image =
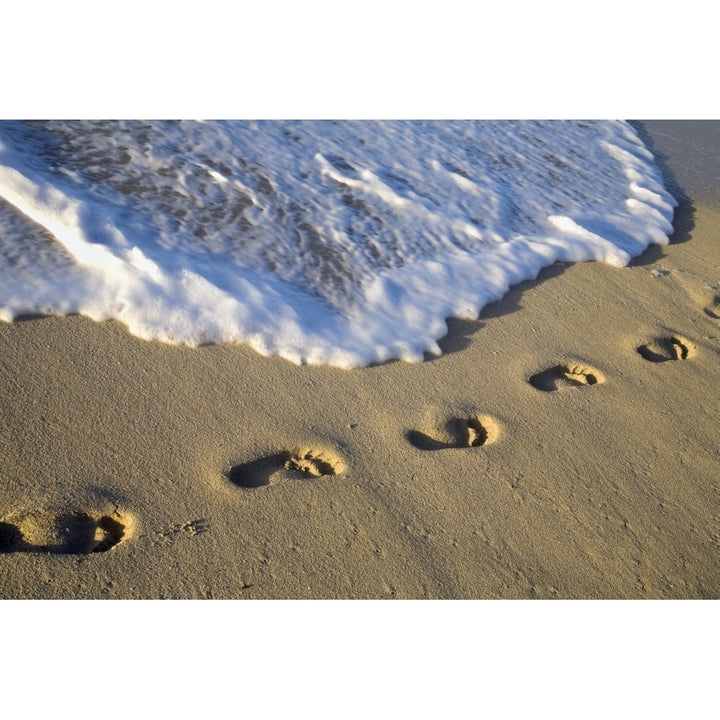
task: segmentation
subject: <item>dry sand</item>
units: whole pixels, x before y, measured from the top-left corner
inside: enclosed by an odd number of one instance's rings
[[[657,154],[671,191],[681,199],[671,246],[653,246],[627,269],[596,263],[553,266],[483,310],[477,322],[450,321],[442,357],[419,364],[394,363],[353,371],[291,364],[239,346],[177,347],[138,340],[116,322],[96,323],[82,317],[29,319],[0,327],[0,598],[718,598],[720,594],[720,361],[720,215],[717,165],[720,123],[645,123],[640,129]]]

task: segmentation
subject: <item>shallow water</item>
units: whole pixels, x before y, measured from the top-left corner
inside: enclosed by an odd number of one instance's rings
[[[390,359],[421,360],[425,352],[438,353],[446,317],[475,318],[482,306],[502,296],[510,285],[532,277],[554,261],[600,260],[622,266],[653,242],[668,242],[675,201],[665,189],[657,166],[631,126],[623,122],[529,121],[287,121],[147,122],[143,121],[11,122],[0,122],[0,317],[8,321],[21,314],[78,312],[97,319],[115,318],[140,337],[174,343],[246,342],[263,354],[278,354],[293,361],[354,367]]]

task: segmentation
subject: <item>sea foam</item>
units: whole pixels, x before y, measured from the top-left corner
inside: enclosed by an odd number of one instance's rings
[[[551,263],[601,260],[621,267],[652,243],[667,243],[676,202],[666,190],[652,156],[629,124],[619,121],[284,121],[148,122],[134,121],[18,122],[0,121],[0,318],[9,321],[23,314],[83,314],[95,319],[119,319],[138,337],[182,344],[247,343],[264,355],[276,354],[295,362],[355,367],[396,358],[415,362],[440,351],[436,341],[447,332],[446,317],[474,319],[484,305],[499,298],[514,284],[533,277]]]

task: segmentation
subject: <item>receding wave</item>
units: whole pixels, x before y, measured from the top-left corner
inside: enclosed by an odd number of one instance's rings
[[[244,342],[264,354],[277,354],[296,362],[325,363],[351,367],[392,359],[421,360],[425,352],[436,353],[448,316],[474,318],[485,304],[502,296],[510,285],[532,277],[552,262],[599,260],[622,266],[652,243],[667,243],[675,202],[665,189],[652,156],[625,122],[525,121],[227,121],[205,122],[136,121],[14,122],[0,122],[0,318],[10,320],[24,313],[81,313],[96,319],[117,318],[138,336],[173,343]]]

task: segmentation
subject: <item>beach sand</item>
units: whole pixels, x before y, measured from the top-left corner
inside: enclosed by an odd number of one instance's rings
[[[0,326],[0,598],[718,598],[720,594],[720,199],[717,167],[720,123],[667,122],[638,124],[679,201],[671,245],[652,246],[627,269],[596,263],[554,265],[483,310],[477,322],[449,320],[441,357],[417,364],[398,362],[357,370],[295,365],[278,358],[264,358],[245,346],[178,347],[136,339],[118,322],[97,323],[79,316],[31,318]]]

